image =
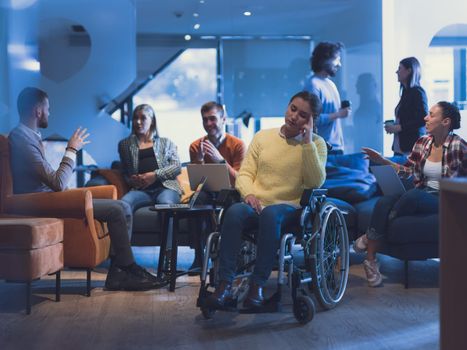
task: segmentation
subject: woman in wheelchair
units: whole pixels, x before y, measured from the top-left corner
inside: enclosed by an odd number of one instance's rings
[[[233,205],[226,211],[221,229],[221,235],[219,277],[220,282],[213,293],[207,298],[207,303],[212,309],[223,308],[232,297],[232,282],[235,276],[237,258],[242,242],[242,231],[257,228],[257,240],[256,263],[251,277],[249,291],[243,306],[248,308],[262,306],[264,301],[261,291],[271,272],[281,237],[281,229],[298,221],[300,216],[299,203],[303,189],[319,188],[325,180],[325,164],[327,156],[326,142],[314,132],[314,119],[320,115],[321,103],[318,97],[308,92],[299,92],[291,98],[285,112],[285,122],[282,128],[263,130],[257,133],[251,143],[236,180],[236,187],[244,201]]]
[[[467,142],[452,132],[460,127],[460,114],[457,107],[447,102],[442,101],[431,107],[429,113],[425,118],[425,124],[428,135],[422,137],[416,142],[408,159],[404,165],[396,164],[383,157],[373,149],[367,148],[362,149],[371,161],[380,164],[393,166],[400,176],[406,177],[412,175],[415,188],[408,191],[401,196],[384,196],[379,199],[374,209],[367,233],[357,239],[353,247],[356,252],[367,252],[367,258],[363,263],[369,286],[374,287],[381,285],[382,279],[376,257],[376,253],[385,236],[388,222],[400,216],[408,216],[420,214],[438,214],[439,179],[444,178],[467,176]]]

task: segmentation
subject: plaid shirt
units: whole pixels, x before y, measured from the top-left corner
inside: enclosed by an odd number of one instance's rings
[[[452,133],[450,133],[443,144],[442,165],[442,177],[445,178],[467,176],[467,142],[457,135]],[[406,163],[398,168],[398,174],[405,177],[412,175],[414,176],[414,183],[416,187],[427,187],[427,180],[423,172],[424,167],[426,160],[430,154],[431,148],[433,141],[433,136],[427,135],[418,139],[413,148]]]
[[[182,190],[176,178],[181,172],[181,168],[176,145],[170,140],[166,138],[153,136],[153,148],[157,163],[159,168],[155,170],[156,176],[162,183],[164,187],[174,190],[181,194],[182,194]],[[139,161],[138,155],[139,149],[137,137],[133,134],[127,138],[120,141],[118,145],[118,149],[122,166],[123,174],[128,184],[132,186],[129,179],[131,175],[138,173]]]

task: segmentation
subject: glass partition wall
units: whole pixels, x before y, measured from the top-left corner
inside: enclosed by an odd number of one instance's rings
[[[191,142],[205,134],[201,121],[200,110],[201,105],[208,101],[216,100],[217,88],[217,49],[210,48],[208,49],[187,49],[164,70],[151,81],[133,97],[133,107],[143,103],[151,105],[155,111],[160,135],[171,139],[177,146],[181,161],[189,162],[189,146]]]

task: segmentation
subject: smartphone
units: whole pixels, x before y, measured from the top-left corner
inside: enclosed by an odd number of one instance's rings
[[[341,108],[350,108],[351,106],[351,102],[348,100],[342,100],[341,103]]]

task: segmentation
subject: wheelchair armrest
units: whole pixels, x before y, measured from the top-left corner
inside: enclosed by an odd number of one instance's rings
[[[305,189],[303,193],[300,202],[301,207],[305,207],[311,204],[314,197],[315,198],[322,198],[324,199],[326,195],[328,190],[326,189]]]
[[[217,206],[221,206],[225,208],[229,207],[233,204],[241,201],[241,196],[239,192],[235,189],[224,189],[220,191],[215,200],[215,205]]]

